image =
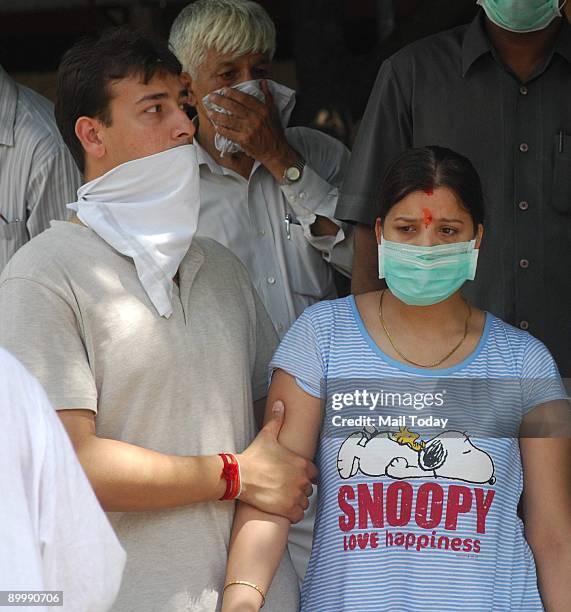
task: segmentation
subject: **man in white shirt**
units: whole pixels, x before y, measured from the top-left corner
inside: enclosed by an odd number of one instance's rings
[[[44,605],[34,605],[33,610],[59,610],[71,612],[104,612],[110,608],[118,592],[125,560],[125,555],[81,467],[66,433],[39,383],[8,353],[0,348],[0,417],[2,424],[0,431],[0,570],[0,591],[9,591],[0,596],[0,606],[16,604],[15,591],[54,591],[45,596]]]
[[[284,129],[293,105],[292,90],[266,81],[275,49],[275,27],[266,11],[257,3],[246,0],[199,0],[184,8],[173,24],[169,43],[188,74],[189,101],[197,109],[197,133],[195,139],[199,151],[201,207],[197,234],[211,237],[228,247],[245,265],[280,337],[308,305],[321,300],[336,297],[331,264],[349,274],[352,257],[352,248],[347,226],[334,218],[338,190],[349,156],[348,150],[338,141],[320,132],[302,127]],[[264,102],[234,87],[250,81],[259,81],[246,91],[257,92]],[[229,153],[220,147],[221,142],[239,144],[241,151]],[[214,103],[222,112],[207,109]],[[212,93],[223,88],[224,96]]]

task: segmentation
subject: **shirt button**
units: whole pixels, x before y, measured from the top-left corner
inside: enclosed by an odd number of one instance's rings
[[[520,90],[520,94],[524,95],[524,96],[528,94],[528,88],[525,86],[521,86],[519,92]]]
[[[273,285],[274,285],[276,281],[274,277],[268,277],[267,280],[268,284]]]
[[[520,329],[524,330],[528,330],[529,328],[529,322],[525,320],[521,320],[519,324]]]
[[[263,230],[259,230],[258,233],[259,236],[264,236],[265,234],[265,230],[261,229]]]
[[[306,197],[306,193],[302,191],[301,193],[300,191],[299,198],[301,199],[305,199]]]
[[[281,323],[277,325],[277,330],[280,332],[284,331],[285,328],[283,324],[282,325]]]
[[[528,152],[529,149],[529,145],[528,144],[524,142],[519,145],[519,150],[524,153]]]
[[[519,202],[518,206],[520,210],[525,211],[529,208],[529,203],[526,201],[523,201]]]
[[[521,259],[519,263],[520,267],[524,269],[527,269],[529,266],[529,261],[526,259]]]

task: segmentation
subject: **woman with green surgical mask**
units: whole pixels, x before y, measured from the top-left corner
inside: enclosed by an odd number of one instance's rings
[[[389,290],[380,294],[377,315],[383,332],[379,339],[387,351],[416,366],[432,368],[440,366],[459,353],[467,355],[476,345],[484,326],[484,313],[471,307],[462,297],[459,291],[465,282],[475,278],[479,248],[482,240],[484,215],[482,191],[478,175],[468,160],[439,146],[406,152],[393,166],[383,182],[380,194],[380,213],[375,229],[379,246],[379,277],[385,279]],[[412,328],[411,313],[418,313],[425,326],[433,317],[435,325],[447,331],[434,337],[426,348],[419,345],[418,338],[423,336],[422,330]],[[426,360],[412,357],[413,350],[427,356]],[[366,300],[366,307],[374,294],[367,294],[356,301]],[[406,331],[399,342],[397,327]],[[458,341],[450,347],[450,339],[456,337]],[[418,310],[430,306],[434,308]]]
[[[458,156],[453,165],[450,161],[440,164],[438,185],[433,179],[431,166],[438,163],[439,157],[446,161],[447,151],[434,146],[429,155],[423,150],[407,154],[406,161],[399,165],[394,173],[388,175],[381,192],[381,216],[377,219],[376,232],[379,245],[379,278],[384,278],[393,295],[406,304],[413,306],[428,306],[442,302],[457,292],[467,280],[474,280],[479,250],[483,232],[483,212],[481,188],[477,174],[469,163]],[[454,185],[454,176],[463,164],[462,184]],[[423,181],[420,170],[425,170]]]
[[[468,303],[461,294],[463,285],[475,277],[479,248],[485,248],[483,195],[479,178],[470,161],[448,149],[434,146],[407,150],[391,165],[379,189],[379,216],[375,227],[379,249],[379,274],[387,283],[387,289],[320,303],[308,308],[287,333],[270,364],[271,377],[267,413],[276,399],[285,402],[285,422],[278,441],[301,456],[315,461],[320,470],[318,507],[312,552],[299,606],[303,612],[494,610],[566,611],[571,609],[571,435],[569,403],[554,360],[542,342]],[[288,521],[240,504],[234,524],[222,611],[259,610],[287,542]],[[521,498],[524,519],[517,513]]]

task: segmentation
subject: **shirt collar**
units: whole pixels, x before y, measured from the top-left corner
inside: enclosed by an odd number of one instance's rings
[[[199,243],[201,237],[195,236],[192,241],[189,249],[179,267],[179,281],[178,290],[182,291],[182,295],[186,303],[188,299],[188,294],[205,259],[205,254]],[[186,262],[186,266],[182,264]]]
[[[485,31],[483,11],[481,10],[471,23],[466,31],[463,42],[462,49],[462,76],[464,77],[475,61],[485,54],[491,51],[491,44]]]
[[[197,156],[199,167],[203,165],[207,166],[211,172],[216,173],[222,173],[222,168],[200,144],[195,136],[193,142],[196,148],[197,152]]]
[[[563,23],[554,47],[554,52],[560,55],[569,63],[571,63],[571,25],[568,21],[565,15],[563,17]]]
[[[195,137],[193,139],[193,144],[195,145],[197,152],[197,158],[199,167],[205,165],[207,166],[212,173],[224,174],[224,167],[220,166],[205,149],[200,144],[196,136],[198,133],[198,125],[199,127],[198,115],[196,115],[192,120],[196,129]]]
[[[14,128],[16,116],[16,112],[18,97],[18,91],[16,83],[8,76],[0,65],[0,145],[13,146],[14,142]]]
[[[492,51],[492,46],[485,31],[484,18],[484,11],[480,10],[479,14],[475,18],[470,25],[465,33],[462,50],[462,76],[464,77],[476,60],[486,53]],[[567,62],[571,63],[571,26],[564,14],[562,26],[558,35],[552,52],[561,55]]]

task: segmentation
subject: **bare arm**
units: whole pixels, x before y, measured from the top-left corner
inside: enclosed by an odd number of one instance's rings
[[[523,508],[526,537],[532,549],[536,562],[540,592],[546,612],[563,612],[571,609],[571,591],[569,587],[569,579],[571,575],[571,439],[560,437],[548,438],[521,438],[520,444],[524,474]]]
[[[122,441],[97,437],[94,412],[87,410],[59,410],[59,414],[84,469],[103,508],[108,511],[150,511],[217,500],[225,493],[226,483],[221,477],[223,464],[219,455],[190,457],[164,454]],[[240,462],[243,485],[242,497],[246,502],[284,516],[293,521],[300,520],[303,506],[307,500],[303,492],[315,472],[314,466],[281,446],[276,440],[283,421],[283,411],[274,416],[247,449],[237,456]]]
[[[374,232],[372,228],[366,225],[358,224],[355,229],[354,246],[354,257],[351,289],[353,294],[357,295],[372,291],[376,291],[385,287],[384,282],[378,278],[377,244]]]
[[[226,583],[236,580],[243,580],[256,584],[266,593],[274,576],[286,546],[289,527],[289,521],[281,517],[262,512],[244,503],[240,503],[236,515],[232,535],[226,579]],[[270,410],[274,400],[281,399],[285,403],[287,416],[279,437],[280,443],[307,459],[312,459],[316,450],[321,418],[321,400],[306,393],[298,387],[293,377],[281,370],[277,370],[274,375],[268,397],[266,420],[270,415]],[[245,612],[251,610],[258,610],[262,602],[260,595],[251,587],[240,585],[233,585],[224,592],[223,612]]]
[[[219,499],[225,493],[225,481],[220,478],[222,459],[216,455],[208,457],[186,457],[164,454],[121,441],[96,437],[95,431],[95,415],[90,410],[60,410],[58,413],[72,441],[81,463],[105,511],[136,511],[155,510]]]

